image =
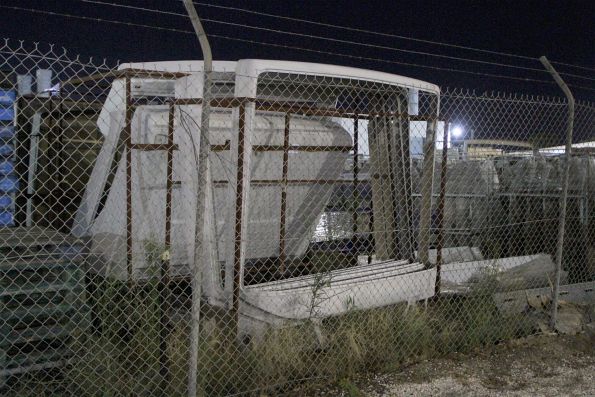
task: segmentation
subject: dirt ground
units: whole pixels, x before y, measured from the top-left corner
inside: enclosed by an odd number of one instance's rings
[[[371,397],[408,396],[595,396],[595,337],[581,334],[576,336],[537,336],[514,341],[493,347],[490,351],[478,351],[474,354],[456,355],[443,359],[436,359],[416,364],[399,373],[375,377],[356,385],[362,395]],[[344,390],[341,394],[349,396]]]
[[[540,335],[512,341],[468,354],[455,354],[446,358],[424,361],[413,365],[397,373],[387,374],[359,380],[337,389],[320,391],[316,396],[372,397],[437,396],[595,396],[595,334],[583,333],[575,336],[551,335]]]

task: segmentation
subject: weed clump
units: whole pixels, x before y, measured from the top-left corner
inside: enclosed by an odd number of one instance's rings
[[[225,320],[217,316],[202,315],[199,345],[199,388],[205,396],[221,396],[253,390],[286,390],[307,379],[321,378],[333,381],[346,381],[362,373],[394,371],[415,361],[456,352],[464,352],[531,333],[534,328],[522,316],[504,315],[497,308],[492,297],[494,286],[487,282],[478,284],[465,296],[444,296],[424,304],[402,304],[363,311],[352,309],[340,316],[307,320],[299,324],[280,328],[272,328],[248,342],[241,342]],[[159,358],[159,326],[157,285],[148,284],[144,290],[127,291],[127,285],[104,284],[95,304],[99,323],[95,331],[73,343],[74,355],[82,359],[65,373],[65,381],[76,395],[86,396],[97,395],[112,396],[125,394],[148,395],[160,387]],[[171,324],[167,334],[168,377],[168,395],[186,395],[189,346],[189,322],[182,318]]]

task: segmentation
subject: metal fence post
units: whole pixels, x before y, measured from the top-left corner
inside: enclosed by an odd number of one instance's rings
[[[571,149],[573,133],[575,106],[575,100],[569,88],[544,55],[539,59],[543,65],[552,76],[567,98],[568,102],[568,115],[567,130],[565,150],[565,162],[563,179],[563,183],[560,200],[560,209],[558,231],[556,251],[556,262],[555,281],[552,299],[551,320],[551,327],[555,328],[557,320],[557,315],[560,281],[562,266],[562,261],[566,214],[571,154]]]
[[[444,215],[446,196],[446,186],[448,154],[448,139],[450,122],[446,118],[444,122],[440,175],[440,185],[439,198],[437,212],[437,228],[438,233],[436,251],[436,272],[435,293],[436,297],[440,295],[441,287],[441,274],[443,261],[442,252],[444,244]]]
[[[430,236],[432,228],[432,209],[434,166],[435,143],[437,127],[437,120],[432,120],[427,122],[426,138],[426,142],[424,146],[424,156],[421,180],[421,187],[419,231],[419,236],[418,257],[420,262],[429,268],[430,262],[429,258],[430,240]]]
[[[194,6],[192,0],[184,0],[183,2],[199,41],[203,55],[203,72],[204,76],[203,95],[201,114],[201,135],[200,139],[197,190],[194,267],[192,274],[192,306],[190,344],[190,360],[188,370],[188,396],[193,397],[197,395],[197,382],[199,339],[199,330],[201,287],[201,267],[203,255],[205,202],[206,202],[206,183],[208,172],[208,160],[210,148],[209,139],[209,124],[211,93],[212,56],[211,48],[207,37]]]

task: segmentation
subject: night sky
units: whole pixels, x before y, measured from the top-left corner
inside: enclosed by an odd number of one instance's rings
[[[587,0],[545,1],[353,1],[227,1],[219,0],[210,4],[226,5],[334,24],[533,57],[545,55],[551,60],[580,65],[595,69],[595,2]],[[549,75],[541,72],[520,70],[405,53],[235,27],[205,22],[206,33],[306,48],[322,52],[316,53],[236,42],[213,37],[211,43],[215,60],[235,60],[243,58],[265,58],[330,63],[380,70],[421,79],[444,86],[473,88],[479,91],[492,90],[561,95],[554,85],[448,72],[376,61],[367,61],[330,55],[324,52],[331,52],[439,67],[461,69],[475,72],[549,80]],[[195,37],[188,34],[78,20],[0,8],[3,15],[0,24],[0,36],[53,43],[83,55],[126,61],[149,61],[183,59],[200,59],[201,53]],[[399,48],[536,68],[542,68],[539,62],[430,45],[399,39],[333,29],[198,5],[197,10],[201,18],[206,18]],[[77,0],[0,0],[0,5],[31,8],[187,30],[191,30],[190,21],[185,18],[83,3]],[[595,71],[576,69],[556,65],[560,71],[584,75],[594,80],[566,78],[570,84],[590,88],[594,91],[574,89],[577,98],[595,100]],[[176,0],[106,0],[112,2],[185,13],[182,3]]]

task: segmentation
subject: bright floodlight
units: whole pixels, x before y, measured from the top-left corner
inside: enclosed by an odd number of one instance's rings
[[[452,130],[452,132],[453,136],[458,137],[462,136],[463,132],[463,128],[459,126],[455,126]]]

